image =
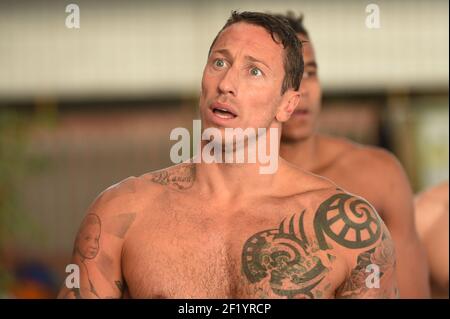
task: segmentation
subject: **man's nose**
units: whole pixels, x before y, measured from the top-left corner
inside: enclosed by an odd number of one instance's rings
[[[239,79],[239,75],[236,69],[232,66],[225,72],[220,82],[219,83],[218,90],[219,88],[219,93],[224,94],[230,94],[236,96],[238,92],[237,91]]]

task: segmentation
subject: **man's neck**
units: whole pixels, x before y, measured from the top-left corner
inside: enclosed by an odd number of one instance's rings
[[[279,132],[276,136],[276,143],[271,143],[270,130],[264,136],[260,136],[255,143],[251,153],[255,153],[256,149],[260,147],[259,142],[266,143],[266,154],[270,154],[269,158],[260,159],[259,148],[256,154],[256,162],[250,163],[248,161],[249,151],[247,142],[242,151],[245,155],[245,163],[206,163],[202,160],[196,164],[196,179],[202,193],[213,194],[216,198],[220,198],[225,201],[230,200],[235,200],[243,196],[256,195],[263,194],[266,190],[271,189],[280,167],[278,167],[281,159],[279,156],[279,147],[280,137]],[[205,147],[207,141],[202,141],[201,150]],[[231,158],[237,158],[235,148]],[[225,159],[225,153],[222,153],[221,160]],[[269,163],[263,162],[269,159]],[[267,170],[268,166],[272,169]]]
[[[247,163],[243,164],[231,163],[206,163],[202,162],[197,164],[196,175],[196,180],[200,188],[200,192],[208,194],[212,194],[217,198],[223,199],[223,201],[230,201],[235,200],[244,196],[261,194],[272,186],[277,173],[271,174],[261,174],[259,170],[260,164],[256,163]]]
[[[288,161],[301,168],[308,171],[313,171],[318,165],[318,156],[319,152],[318,141],[318,134],[314,134],[304,139],[293,142],[281,142],[280,149],[280,156]]]

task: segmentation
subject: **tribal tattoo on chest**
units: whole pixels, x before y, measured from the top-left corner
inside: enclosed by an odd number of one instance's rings
[[[251,284],[267,282],[272,292],[279,296],[289,298],[322,298],[330,287],[324,279],[332,268],[333,261],[337,258],[330,252],[333,242],[349,249],[362,249],[372,247],[382,236],[382,224],[374,210],[366,201],[345,193],[338,193],[325,200],[316,211],[313,221],[313,235],[306,236],[304,220],[306,210],[302,211],[298,216],[294,215],[287,221],[283,219],[278,228],[265,230],[257,233],[252,236],[245,242],[241,257],[243,273]],[[377,249],[373,248],[359,255],[357,267],[352,272],[353,277],[360,276],[364,263],[360,261],[375,260],[372,256],[380,253]],[[385,269],[391,266],[394,255],[393,249],[382,247],[384,254],[384,259],[377,260]],[[357,294],[364,283],[358,282],[357,285],[348,285],[341,290],[348,296]]]
[[[302,296],[312,298],[312,289],[318,285],[324,278],[327,270],[317,253],[318,249],[317,245],[309,241],[305,233],[303,221],[305,210],[300,215],[296,224],[295,221],[295,215],[291,217],[287,226],[284,219],[278,228],[266,230],[255,234],[245,243],[242,255],[243,271],[248,280],[252,283],[256,283],[268,277],[269,283],[274,293],[280,296],[284,296],[288,298],[292,298],[296,296]],[[330,262],[332,258],[330,254],[329,258]]]

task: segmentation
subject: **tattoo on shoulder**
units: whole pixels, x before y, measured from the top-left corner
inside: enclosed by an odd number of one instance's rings
[[[315,213],[313,221],[313,234],[308,237],[305,231],[304,221],[305,209],[299,216],[294,215],[288,221],[283,220],[278,228],[264,230],[253,235],[244,244],[241,258],[243,274],[252,284],[267,280],[273,293],[289,298],[321,298],[324,288],[318,287],[331,269],[332,264],[336,257],[329,252],[331,247],[330,239],[342,246],[351,249],[360,249],[372,246],[381,238],[382,230],[382,225],[375,211],[366,201],[345,193],[338,193],[325,200],[319,207]],[[372,259],[377,257],[378,251],[373,248],[360,256],[359,267],[363,267],[369,254]],[[386,247],[380,248],[386,256],[386,261],[377,260],[377,262],[383,262],[388,268],[387,259],[392,260],[390,250]],[[387,241],[386,245],[392,242]]]
[[[382,228],[379,218],[369,203],[361,199],[345,193],[340,193],[332,196],[326,200],[321,204],[316,212],[314,219],[314,228],[320,248],[324,250],[331,248],[325,237],[326,236],[342,246],[352,249],[358,249],[371,246],[379,240]]]
[[[152,182],[162,185],[172,186],[179,190],[184,190],[188,189],[192,187],[195,180],[196,166],[193,164],[189,164],[187,165],[183,165],[173,170],[165,170],[153,173],[151,179]]]

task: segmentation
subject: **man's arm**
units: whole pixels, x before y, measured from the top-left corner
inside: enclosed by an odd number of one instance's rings
[[[398,293],[397,288],[395,268],[396,261],[394,245],[386,227],[371,204],[362,198],[346,193],[337,193],[325,200],[319,207],[314,216],[314,230],[320,250],[329,251],[345,261],[347,271],[335,292],[335,298],[397,298]]]
[[[57,298],[121,298],[125,288],[121,267],[121,258],[122,248],[125,236],[137,215],[129,210],[133,200],[133,179],[128,179],[123,182],[108,189],[99,196],[89,209],[80,227],[75,241],[71,263],[78,266],[80,277],[78,286],[71,284],[69,288],[65,283]]]
[[[426,250],[430,276],[431,289],[433,297],[448,297],[449,259],[449,209],[448,205],[449,197],[449,185],[447,181],[436,186],[430,188],[416,196],[415,201],[415,207],[416,223],[419,236]]]
[[[395,245],[397,258],[397,276],[401,298],[430,298],[430,291],[428,279],[428,269],[426,259],[426,255],[418,236],[415,223],[414,212],[413,194],[407,177],[401,165],[394,156],[387,152],[383,151],[377,151],[379,157],[383,159],[384,165],[384,178],[382,183],[384,191],[383,212],[383,218],[392,236]]]
[[[336,293],[336,298],[365,299],[374,298],[378,299],[395,298],[399,298],[395,270],[395,252],[394,245],[386,229],[385,229],[382,236],[382,239],[376,246],[361,253],[357,257],[356,265],[352,268],[351,272],[346,280],[341,286]]]

